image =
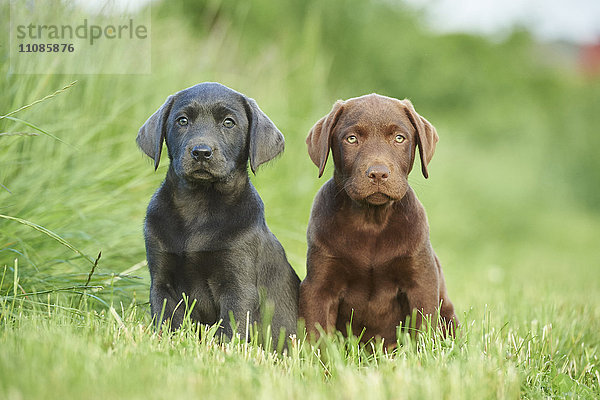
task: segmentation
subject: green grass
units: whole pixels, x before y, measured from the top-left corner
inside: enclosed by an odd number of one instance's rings
[[[181,9],[156,4],[152,13],[152,75],[69,76],[50,70],[48,75],[9,75],[7,46],[0,47],[0,116],[30,105],[0,121],[0,146],[0,268],[0,398],[172,398],[176,397],[325,398],[597,398],[600,394],[600,253],[596,247],[600,229],[597,143],[600,114],[594,109],[600,82],[584,80],[573,71],[563,71],[539,65],[533,56],[536,44],[519,31],[500,44],[465,35],[436,36],[421,28],[415,15],[382,2],[367,3],[356,0],[333,2],[236,2],[225,0],[189,3]],[[152,330],[147,301],[149,284],[142,233],[146,205],[167,170],[166,156],[157,172],[135,144],[136,131],[169,94],[202,81],[219,81],[253,97],[286,136],[286,152],[252,178],[265,203],[268,225],[283,244],[292,265],[301,277],[305,276],[306,229],[312,198],[323,182],[307,155],[304,139],[312,124],[328,111],[335,100],[375,91],[400,98],[410,97],[418,110],[435,125],[441,138],[426,181],[414,171],[409,180],[428,212],[433,246],[442,261],[449,291],[463,325],[457,340],[435,340],[428,334],[414,340],[401,335],[402,345],[392,352],[359,347],[353,339],[330,338],[315,348],[299,337],[289,356],[281,357],[239,341],[220,345],[209,336],[199,341],[194,326],[160,336]],[[377,38],[399,36],[405,40],[373,45]],[[2,23],[8,14],[5,3],[0,3]],[[44,99],[74,81],[73,87]]]
[[[574,308],[570,305],[540,307],[533,311],[537,318],[511,323],[513,313],[490,309],[466,313],[460,339],[441,341],[424,334],[415,341],[401,335],[402,346],[389,354],[378,347],[366,350],[358,346],[355,340],[345,340],[335,337],[325,341],[318,350],[302,340],[297,340],[289,356],[280,357],[240,341],[224,344],[217,343],[209,332],[199,341],[197,330],[189,326],[173,334],[159,336],[153,331],[139,307],[93,311],[53,306],[60,301],[56,296],[48,296],[48,302],[26,312],[17,311],[12,319],[3,312],[0,363],[3,372],[0,389],[6,398],[65,398],[85,396],[91,398],[158,398],[194,396],[219,397],[225,396],[263,398],[498,398],[559,396],[593,398],[598,386],[596,363],[598,354],[585,343],[596,335],[599,327],[597,311],[591,323],[576,322],[591,310]]]

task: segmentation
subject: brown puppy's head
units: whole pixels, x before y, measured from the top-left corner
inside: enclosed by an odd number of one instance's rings
[[[438,136],[434,127],[424,118],[417,114],[409,100],[399,100],[375,94],[370,94],[360,97],[336,102],[330,113],[317,122],[311,130],[306,140],[310,157],[319,169],[319,177],[323,175],[330,148],[333,156],[335,167],[335,177],[343,186],[350,198],[359,203],[366,203],[372,205],[381,205],[403,198],[408,188],[407,176],[413,167],[416,147],[419,151],[423,176],[428,177],[427,166],[433,156]]]

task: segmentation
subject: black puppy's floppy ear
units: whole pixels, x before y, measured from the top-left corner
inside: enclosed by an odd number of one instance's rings
[[[331,145],[331,136],[336,124],[342,112],[344,101],[338,100],[334,105],[330,113],[322,118],[312,127],[306,140],[309,155],[314,164],[319,168],[319,178],[322,176],[324,171]]]
[[[154,160],[155,171],[157,169],[160,161],[163,143],[165,139],[166,131],[166,122],[172,106],[174,98],[174,96],[169,96],[163,105],[151,116],[147,120],[139,130],[136,140],[137,144],[148,156]]]
[[[419,154],[421,162],[422,175],[426,178],[428,178],[428,172],[427,167],[433,156],[439,137],[433,125],[427,121],[424,117],[420,116],[415,110],[411,102],[407,98],[401,102],[407,115],[416,132],[416,144],[419,150]]]
[[[245,98],[248,106],[249,134],[249,158],[251,170],[255,174],[260,165],[273,159],[284,150],[284,138],[282,134],[275,125],[258,106],[256,102],[250,98]]]

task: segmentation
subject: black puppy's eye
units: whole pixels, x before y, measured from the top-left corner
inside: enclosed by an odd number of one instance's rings
[[[223,126],[227,128],[232,128],[236,125],[234,120],[230,118],[226,118],[223,122]]]
[[[177,119],[177,123],[181,126],[185,126],[188,125],[188,119],[185,117],[180,117]]]
[[[405,137],[399,134],[395,136],[395,142],[400,143],[404,142],[406,139]]]
[[[346,137],[346,141],[351,144],[353,144],[357,142],[357,137],[353,135]]]

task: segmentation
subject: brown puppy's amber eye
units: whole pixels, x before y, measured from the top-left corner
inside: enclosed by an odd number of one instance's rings
[[[234,120],[230,118],[226,118],[223,122],[223,125],[227,128],[231,128],[235,126],[235,122]]]
[[[397,143],[401,143],[405,141],[406,138],[403,136],[399,134],[395,136],[395,140]]]
[[[188,119],[185,117],[181,117],[177,119],[177,123],[181,126],[186,126],[188,123]]]
[[[351,144],[353,144],[357,142],[357,137],[353,135],[346,137],[346,141]]]

